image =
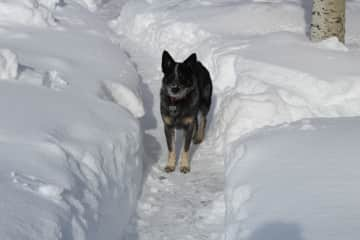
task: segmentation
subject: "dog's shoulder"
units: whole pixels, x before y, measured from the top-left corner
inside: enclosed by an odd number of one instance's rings
[[[200,85],[199,87],[202,87],[202,85],[207,84],[212,84],[211,79],[210,73],[206,67],[199,61],[197,61],[195,65],[194,63],[193,70],[193,72],[197,80]]]

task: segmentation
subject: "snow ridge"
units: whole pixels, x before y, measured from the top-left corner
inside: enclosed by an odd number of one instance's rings
[[[140,81],[136,71],[123,50],[115,43],[116,37],[112,34],[103,18],[85,9],[71,0],[59,5],[60,1],[38,1],[13,0],[0,2],[0,107],[2,114],[0,121],[0,183],[2,192],[0,226],[0,239],[70,239],[82,240],[103,239],[123,239],[130,219],[134,213],[141,188],[143,169],[143,155],[142,134],[137,117],[141,117],[144,111],[139,86]],[[102,86],[104,82],[113,84],[105,92]],[[119,85],[124,89],[118,91]],[[124,95],[121,99],[117,94]]]

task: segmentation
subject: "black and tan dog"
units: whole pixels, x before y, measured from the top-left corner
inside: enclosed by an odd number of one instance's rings
[[[175,129],[180,129],[184,130],[184,145],[180,162],[180,171],[186,173],[190,171],[189,150],[192,138],[195,145],[203,142],[206,125],[206,117],[210,109],[212,93],[212,83],[208,70],[198,61],[195,52],[191,55],[182,63],[175,62],[168,52],[164,51],[162,57],[162,70],[164,74],[160,95],[161,115],[163,120],[166,139],[169,152],[167,164],[165,168],[165,172],[171,172],[175,170],[176,166],[175,137]],[[198,122],[198,117],[200,118]]]

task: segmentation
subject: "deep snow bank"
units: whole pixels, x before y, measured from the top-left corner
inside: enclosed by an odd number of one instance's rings
[[[0,222],[0,239],[75,239],[79,240],[96,239],[120,239],[135,208],[142,177],[142,154],[140,130],[134,118],[124,110],[96,100],[54,92],[50,89],[38,88],[31,85],[18,85],[11,82],[1,82],[0,107],[3,113],[0,121],[1,133],[0,147],[1,165],[0,173],[2,197],[2,204]]]
[[[360,55],[358,51],[350,51],[334,39],[336,44],[329,44],[329,40],[316,44],[309,43],[306,38],[284,33],[276,33],[254,40],[244,49],[238,52],[237,57],[229,56],[224,56],[224,59],[231,59],[232,69],[226,68],[228,74],[235,76],[231,81],[227,81],[226,90],[219,94],[221,100],[215,119],[217,127],[215,131],[216,138],[220,140],[219,145],[224,142],[231,142],[255,129],[265,126],[294,121],[304,118],[327,117],[355,116],[360,114],[359,102],[360,84],[358,80],[360,76],[360,70],[354,66],[360,61]]]
[[[226,160],[226,202],[227,206],[226,229],[226,239],[241,239],[260,240],[271,239],[284,240],[293,239],[298,240],[335,239],[355,239],[358,235],[356,230],[359,222],[360,212],[357,206],[360,199],[358,184],[360,180],[358,157],[360,153],[358,146],[360,133],[359,118],[336,118],[328,119],[302,120],[289,125],[281,125],[277,127],[263,129],[239,141],[234,142],[227,153]]]
[[[126,228],[135,209],[142,179],[142,159],[143,155],[142,136],[137,118],[143,115],[143,110],[139,88],[139,79],[133,65],[118,45],[110,41],[106,36],[110,35],[107,27],[87,11],[70,1],[66,1],[67,5],[58,11],[53,12],[62,28],[61,32],[52,28],[33,28],[29,31],[13,22],[0,32],[0,107],[2,115],[0,122],[0,187],[2,193],[0,211],[0,239],[74,239],[78,240],[103,239],[122,239]],[[2,1],[12,7],[16,6],[15,1]]]

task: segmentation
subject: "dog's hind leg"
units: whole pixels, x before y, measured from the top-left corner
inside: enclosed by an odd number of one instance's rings
[[[194,140],[194,144],[199,144],[204,140],[205,134],[206,124],[207,122],[206,117],[207,116],[202,113],[200,115],[200,121],[199,125],[195,134]]]
[[[212,86],[213,85],[209,84],[203,89],[201,100],[200,98],[200,118],[198,126],[194,140],[194,144],[199,144],[204,140],[205,136],[205,132],[207,121],[207,115],[210,109],[211,103],[212,90]]]
[[[202,100],[200,107],[200,117],[196,134],[195,133],[194,144],[199,144],[204,140],[205,136],[205,132],[207,121],[207,115],[209,111],[211,98],[204,100]]]
[[[190,172],[190,168],[189,151],[193,134],[194,128],[194,121],[192,121],[184,130],[185,139],[183,151],[181,156],[180,165],[180,170],[182,173],[186,173]]]
[[[173,128],[168,127],[170,126],[165,125],[165,133],[168,149],[169,153],[168,154],[168,159],[167,164],[164,170],[167,172],[171,172],[175,170],[176,166],[176,160],[175,141],[175,129]]]
[[[194,119],[194,126],[192,138],[193,139],[193,143],[196,144],[196,139],[198,128],[198,119],[197,115]]]

